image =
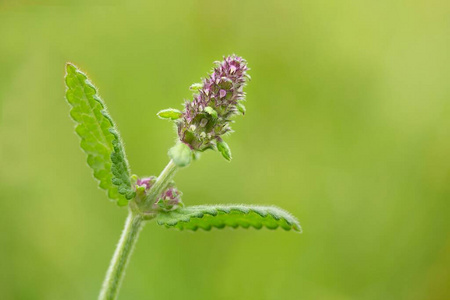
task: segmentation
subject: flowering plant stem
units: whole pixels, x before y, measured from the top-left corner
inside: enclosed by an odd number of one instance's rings
[[[174,146],[168,150],[168,155],[171,159],[159,176],[140,177],[132,175],[118,129],[109,114],[103,101],[98,95],[97,90],[85,74],[72,64],[68,63],[66,67],[66,98],[71,107],[70,115],[76,123],[75,131],[81,139],[80,146],[87,155],[87,161],[100,187],[107,191],[108,197],[120,206],[128,206],[129,212],[122,234],[111,261],[99,295],[100,300],[115,300],[140,231],[147,221],[155,219],[156,223],[167,228],[189,229],[194,231],[200,228],[208,231],[212,228],[239,227],[260,229],[264,227],[270,229],[280,228],[302,232],[298,220],[286,211],[273,206],[246,205],[240,204],[184,206],[180,193],[172,179],[178,170],[189,165],[193,161],[199,158],[199,154],[208,150],[218,151],[228,162],[232,157],[230,148],[222,137],[231,131],[232,116],[245,114],[244,100],[245,96],[243,89],[250,78],[246,61],[239,56],[231,55],[218,62],[210,74],[199,83],[192,85],[193,101],[186,100],[183,111],[170,108],[158,112],[158,117],[175,122],[178,138]]]
[[[144,215],[137,205],[130,205],[129,215],[127,217],[123,231],[110,264],[99,295],[99,300],[109,300],[116,299],[120,286],[122,280],[124,276],[127,265],[132,253],[134,246],[137,242],[139,233],[145,223],[145,220],[152,219],[148,215]],[[167,165],[158,177],[155,183],[150,190],[144,207],[151,207],[154,201],[165,189],[179,168],[171,159]]]
[[[139,233],[143,226],[143,217],[139,214],[130,211],[125,223],[125,226],[114,254],[109,267],[99,296],[99,300],[109,300],[116,299],[121,282],[124,276],[126,267],[138,238]]]

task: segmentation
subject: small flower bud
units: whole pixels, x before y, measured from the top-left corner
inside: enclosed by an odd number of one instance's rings
[[[182,193],[174,187],[173,181],[169,186],[156,200],[153,204],[152,209],[157,210],[169,211],[174,210],[180,206],[184,206],[181,197]],[[132,178],[135,180],[136,200],[138,203],[143,202],[148,195],[150,190],[155,183],[157,179],[155,176],[146,177],[141,179],[136,176]]]
[[[177,209],[180,206],[184,206],[183,201],[182,203],[181,197],[182,193],[175,188],[173,187],[169,187],[158,199],[153,205],[153,209],[156,210],[169,211]]]
[[[218,150],[227,161],[231,161],[232,157],[231,156],[231,151],[227,143],[220,139],[217,142],[217,148]]]
[[[136,182],[135,183],[136,201],[137,202],[139,203],[144,201],[150,189],[154,184],[156,181],[156,177],[154,176],[147,177],[142,179],[134,175],[132,179]]]
[[[184,167],[190,164],[193,155],[192,151],[189,147],[189,146],[179,141],[176,145],[169,149],[168,156],[173,160],[176,165],[180,167]]]
[[[182,116],[182,112],[176,109],[169,108],[169,109],[162,110],[157,113],[157,116],[162,119],[176,120],[178,119]]]
[[[147,192],[155,182],[156,181],[156,177],[154,176],[150,176],[150,177],[139,179],[141,178],[137,178],[136,181],[136,185],[140,187],[144,187]]]
[[[189,89],[193,91],[197,91],[201,89],[203,85],[200,83],[195,83],[191,85]]]

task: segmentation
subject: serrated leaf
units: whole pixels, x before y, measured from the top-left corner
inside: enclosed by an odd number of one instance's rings
[[[175,120],[179,119],[182,115],[182,112],[179,110],[170,108],[168,109],[162,110],[157,113],[157,116],[162,119]]]
[[[168,212],[162,212],[157,215],[156,220],[158,224],[170,228],[197,230],[198,228],[209,230],[213,227],[221,229],[227,226],[235,228],[240,227],[246,228],[253,227],[257,229],[264,227],[271,229],[275,229],[280,227],[286,230],[292,230],[301,232],[301,228],[299,223],[296,218],[286,211],[274,206],[238,205],[202,205],[198,206],[191,206],[180,208],[174,211]]]
[[[77,67],[71,64],[67,64],[65,81],[67,87],[66,94],[66,98],[71,107],[70,115],[77,124],[75,130],[81,139],[81,147],[87,155],[87,163],[92,169],[95,177],[99,182],[100,188],[106,190],[110,199],[116,200],[118,204],[122,206],[128,203],[127,199],[134,198],[134,192],[131,187],[129,167],[125,154],[123,145],[114,123],[108,113],[104,103],[97,94],[97,90],[84,73],[77,69]]]

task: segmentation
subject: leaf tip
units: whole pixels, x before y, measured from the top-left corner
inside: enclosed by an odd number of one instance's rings
[[[296,232],[300,234],[304,232],[303,231],[300,225],[301,224],[296,223],[292,225],[292,229]]]
[[[66,71],[68,74],[72,74],[76,72],[77,68],[75,65],[70,62],[67,62],[65,66],[66,66]]]

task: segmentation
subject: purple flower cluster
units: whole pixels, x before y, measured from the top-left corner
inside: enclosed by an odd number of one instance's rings
[[[249,77],[247,73],[248,69],[247,62],[242,58],[236,55],[226,56],[222,62],[216,62],[216,66],[208,77],[203,79],[202,83],[191,87],[196,89],[193,101],[185,101],[185,108],[181,118],[177,121],[178,135],[181,141],[186,144],[193,150],[203,151],[214,147],[222,135],[231,131],[230,123],[232,117],[240,112],[244,114],[244,108],[241,102],[246,98],[243,89]]]
[[[157,210],[168,211],[174,210],[180,206],[184,206],[183,201],[182,203],[181,196],[183,194],[172,185],[169,186],[158,198],[153,205],[153,210]],[[137,190],[137,196],[139,197],[140,193],[146,195],[150,189],[156,181],[156,176],[149,176],[151,177],[141,178],[143,179],[137,178],[136,182]],[[141,192],[139,192],[138,188],[141,188]]]
[[[175,210],[179,206],[183,206],[183,204],[181,200],[181,195],[183,194],[174,187],[170,187],[165,191],[164,191],[158,199],[153,205],[153,209],[155,210],[159,210],[168,211]]]

